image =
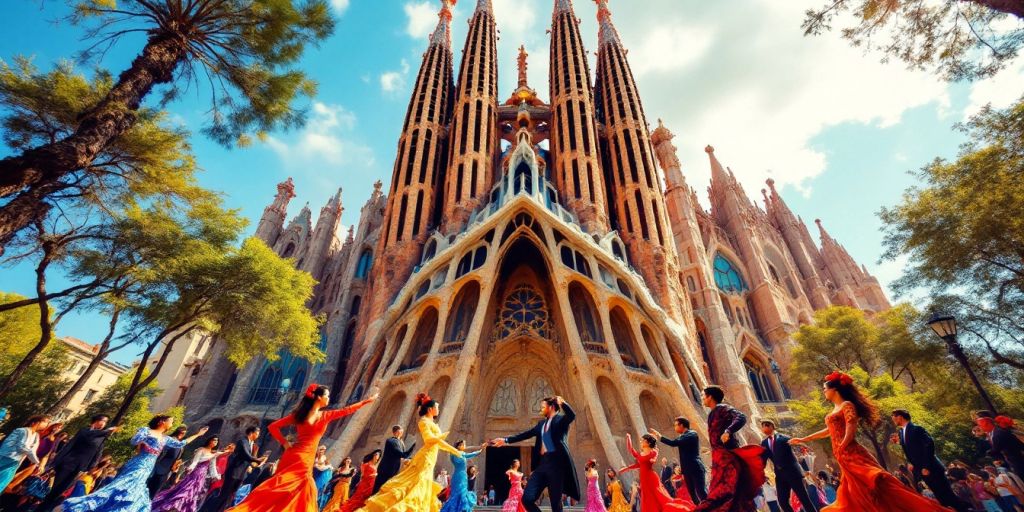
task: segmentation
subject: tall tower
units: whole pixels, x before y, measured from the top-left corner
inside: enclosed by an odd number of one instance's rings
[[[497,139],[495,132],[497,121],[497,36],[491,0],[478,0],[464,48],[449,140],[451,151],[449,168],[445,181],[442,212],[444,232],[456,233],[464,227],[471,213],[486,201],[493,182],[494,172],[494,150]]]
[[[604,177],[600,167],[594,107],[594,98],[588,61],[571,0],[556,0],[553,12],[550,53],[550,95],[553,111],[551,133],[554,162],[554,180],[565,198],[570,210],[577,214],[586,231],[603,235],[609,231],[607,195]]]
[[[766,211],[773,224],[780,232],[785,241],[803,280],[801,284],[813,308],[818,310],[829,306],[829,296],[815,265],[815,258],[817,251],[813,244],[808,245],[805,237],[806,227],[802,221],[793,213],[776,189],[774,180],[768,179],[766,183],[770,190],[770,195],[765,194]]]
[[[322,269],[332,249],[338,245],[337,230],[340,223],[343,209],[341,197],[342,191],[340,187],[336,194],[329,199],[326,205],[322,207],[305,253],[301,269],[307,271],[318,280],[323,277]]]
[[[633,266],[639,269],[660,304],[674,317],[681,318],[681,307],[677,304],[683,290],[679,284],[677,256],[667,218],[660,177],[654,162],[650,137],[638,90],[626,57],[626,51],[613,24],[606,0],[596,0],[598,4],[599,42],[596,99],[598,120],[604,124],[608,159],[607,172],[619,230],[628,249]]]
[[[282,230],[286,216],[288,205],[291,199],[295,197],[293,179],[289,177],[286,181],[277,185],[277,193],[272,204],[266,207],[257,227],[255,234],[256,237],[262,240],[272,247],[276,242]]]
[[[380,236],[378,253],[380,257],[375,259],[373,304],[371,312],[379,315],[400,287],[405,282],[419,258],[422,245],[428,234],[435,209],[435,192],[445,165],[444,136],[447,124],[450,119],[452,80],[451,24],[453,0],[442,0],[439,23],[431,36],[415,85],[400,138],[385,218],[385,230]]]

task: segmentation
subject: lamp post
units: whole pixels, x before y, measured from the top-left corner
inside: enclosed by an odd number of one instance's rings
[[[997,415],[997,409],[991,398],[985,390],[977,376],[971,367],[968,359],[957,339],[957,322],[954,316],[947,314],[936,312],[931,315],[927,323],[931,330],[946,343],[948,351],[960,364],[965,370],[982,399],[993,413]]]

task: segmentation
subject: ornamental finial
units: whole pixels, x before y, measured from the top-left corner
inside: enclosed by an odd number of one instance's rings
[[[518,61],[519,87],[527,87],[527,74],[528,64],[527,60],[529,55],[526,51],[525,45],[521,45],[519,49]]]

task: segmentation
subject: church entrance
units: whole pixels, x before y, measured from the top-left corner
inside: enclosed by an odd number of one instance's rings
[[[508,496],[510,489],[509,479],[505,473],[511,467],[513,460],[519,459],[521,463],[520,472],[524,472],[522,452],[524,448],[516,446],[512,447],[488,447],[485,454],[486,458],[485,479],[485,491],[489,491],[491,485],[495,487],[496,504],[500,506]]]

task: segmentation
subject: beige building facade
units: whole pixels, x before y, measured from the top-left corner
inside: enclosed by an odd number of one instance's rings
[[[104,359],[91,375],[89,379],[73,397],[65,409],[58,413],[56,420],[66,421],[82,413],[89,404],[116,382],[117,378],[127,371],[128,367]],[[63,373],[64,381],[75,382],[85,371],[98,352],[98,346],[72,337],[57,338],[64,346],[69,362]]]

